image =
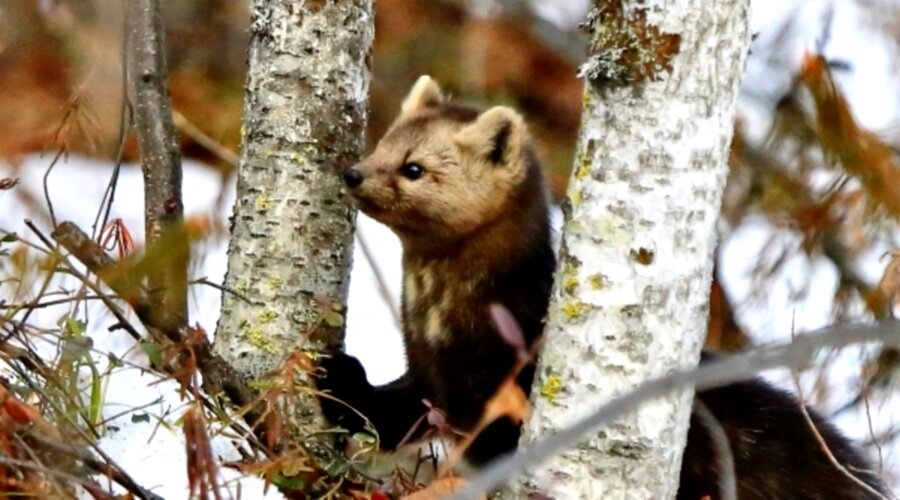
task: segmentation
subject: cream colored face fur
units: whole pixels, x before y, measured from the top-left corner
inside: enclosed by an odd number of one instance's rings
[[[401,113],[370,155],[354,167],[361,172],[364,181],[350,191],[364,212],[392,228],[400,237],[457,238],[466,235],[497,218],[510,200],[510,192],[524,180],[526,171],[522,150],[527,140],[527,132],[521,116],[510,108],[499,106],[491,108],[474,118],[474,112],[445,105],[440,89],[430,77],[421,76],[403,102]],[[403,175],[403,164],[417,164],[424,170],[420,178],[413,180]]]

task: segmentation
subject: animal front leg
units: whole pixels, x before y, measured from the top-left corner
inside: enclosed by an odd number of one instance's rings
[[[364,369],[357,359],[342,352],[335,352],[328,358],[323,358],[319,366],[325,370],[324,376],[316,381],[318,389],[329,395],[320,395],[319,399],[324,415],[329,421],[342,427],[353,433],[365,431],[367,419],[378,435],[381,449],[395,449],[403,440],[410,441],[419,438],[427,427],[423,417],[427,410],[423,402],[423,393],[419,390],[408,372],[398,379],[386,385],[375,387],[368,382]]]

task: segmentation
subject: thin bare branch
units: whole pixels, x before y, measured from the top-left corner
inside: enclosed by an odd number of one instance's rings
[[[722,500],[737,500],[737,494],[734,458],[727,434],[719,421],[704,403],[698,398],[694,398],[694,411],[710,437],[715,456],[719,461],[720,476],[719,487],[719,495]]]
[[[50,164],[45,171],[42,180],[43,192],[52,226],[55,226],[57,222],[53,205],[49,192],[48,181],[52,171],[66,152],[65,148],[61,147],[56,154]]]
[[[159,7],[159,0],[131,0],[127,6],[128,74],[134,113],[134,122],[142,157],[145,199],[145,235],[148,249],[162,242],[164,235],[181,225],[183,217],[183,206],[181,188],[182,177],[181,160],[176,141],[167,85],[168,81],[163,28]],[[167,330],[173,330],[187,323],[187,305],[186,282],[188,258],[171,259],[150,277],[153,316],[160,316],[154,321]],[[178,256],[189,254],[187,238],[166,239],[167,250]]]
[[[239,156],[227,148],[208,135],[184,116],[183,114],[176,110],[173,110],[174,123],[177,129],[195,141],[231,167],[238,168]]]
[[[796,389],[799,409],[807,425],[820,449],[835,469],[858,486],[874,496],[876,498],[886,499],[886,497],[869,485],[860,479],[843,465],[838,460],[821,434],[816,424],[813,420],[809,413],[798,375],[796,370],[791,371],[794,384]]]
[[[378,291],[380,296],[387,306],[397,327],[402,329],[402,323],[397,305],[394,301],[387,286],[387,281],[364,236],[357,230],[356,235],[356,240],[359,244],[364,257],[369,264],[375,277]]]
[[[190,285],[196,284],[205,285],[221,291],[227,293],[231,294],[248,304],[252,304],[252,301],[245,295],[232,288],[210,281],[207,277],[197,278],[189,282]]]
[[[839,326],[800,336],[792,343],[757,348],[709,363],[692,370],[680,370],[663,377],[645,382],[630,392],[615,399],[563,431],[553,434],[520,452],[503,457],[474,477],[468,486],[450,498],[459,499],[477,498],[480,493],[500,486],[513,477],[540,464],[563,450],[576,444],[598,426],[633,410],[644,402],[672,391],[693,386],[697,391],[723,386],[751,378],[761,371],[783,367],[799,368],[809,363],[820,349],[864,342],[900,343],[900,321],[892,320],[872,326]]]

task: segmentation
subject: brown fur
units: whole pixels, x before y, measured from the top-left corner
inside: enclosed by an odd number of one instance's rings
[[[370,155],[356,166],[367,181],[351,192],[363,211],[393,229],[403,242],[405,252],[428,252],[464,240],[470,235],[499,219],[507,212],[512,198],[502,194],[515,192],[522,183],[529,169],[523,153],[529,142],[522,118],[513,109],[497,106],[478,116],[472,109],[444,105],[435,97],[436,87],[432,80],[422,77],[404,102],[402,113]],[[504,126],[509,128],[503,157],[496,162],[490,161],[491,140]],[[421,180],[409,180],[398,174],[397,168],[404,163],[415,163],[424,167],[427,173]],[[511,240],[501,236],[490,238],[504,246]]]
[[[364,391],[352,390],[353,381],[329,378],[320,383],[371,418],[386,446],[391,448],[425,410],[422,398],[445,412],[450,425],[463,432],[473,429],[486,403],[514,367],[515,352],[492,328],[487,309],[492,302],[505,305],[521,324],[528,344],[541,335],[555,264],[549,235],[548,204],[543,174],[531,150],[530,140],[522,117],[510,108],[496,106],[480,114],[469,108],[446,103],[431,78],[421,77],[404,101],[399,117],[369,156],[354,167],[356,180],[349,190],[363,211],[393,229],[404,247],[403,331],[409,366],[408,374],[390,385],[374,389],[362,380]],[[471,447],[467,456],[477,464],[515,447],[519,427],[506,420],[488,428]],[[338,354],[330,362],[329,372],[361,373],[360,367]],[[403,166],[413,162],[425,170],[420,179],[409,179],[403,175]],[[530,389],[533,367],[526,368],[518,380],[526,392]],[[346,424],[351,417],[332,411],[323,403],[327,414]],[[390,406],[394,415],[382,415]]]

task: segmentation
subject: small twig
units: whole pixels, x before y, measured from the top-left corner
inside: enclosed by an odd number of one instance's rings
[[[176,110],[172,110],[174,123],[177,128],[220,159],[232,167],[237,168],[239,161],[239,157],[233,152],[216,141],[191,122],[182,114]]]
[[[41,246],[22,237],[13,231],[9,231],[4,229],[0,229],[0,236],[6,237],[7,236],[16,236],[17,240],[17,243],[25,246],[32,250],[36,251],[45,255],[49,255],[53,253],[53,249],[49,250]]]
[[[884,460],[882,446],[875,434],[868,394],[864,398],[864,406],[866,414],[866,417],[869,434],[876,449],[877,453],[879,468],[879,473],[883,473],[884,469]]]
[[[0,358],[4,358],[8,361],[17,361],[25,368],[30,371],[34,372],[46,379],[50,380],[51,369],[46,364],[43,359],[38,356],[31,350],[30,346],[26,349],[21,348],[11,345],[5,338],[0,344]],[[10,332],[9,338],[13,336],[16,332]]]
[[[169,332],[188,324],[187,299],[186,289],[189,255],[188,237],[170,238],[183,222],[182,177],[181,157],[177,145],[168,92],[168,74],[165,54],[164,31],[158,0],[131,0],[127,3],[128,77],[134,111],[134,123],[141,154],[145,202],[144,207],[145,241],[148,249],[165,243],[166,254],[174,258],[166,259],[166,264],[148,276],[151,301],[148,305],[158,327]]]
[[[49,175],[60,159],[65,153],[65,148],[62,146],[56,154],[48,167],[45,171],[42,181],[43,191],[49,214],[52,226],[55,227],[57,222],[56,219],[53,204],[49,194],[48,181]]]
[[[862,446],[867,447],[877,446],[880,451],[881,446],[880,443],[893,441],[895,439],[900,435],[900,425],[896,425],[876,436],[872,436],[866,441],[862,443]]]
[[[229,293],[248,304],[254,303],[245,295],[230,287],[210,281],[207,277],[203,277],[188,282],[189,285],[198,284],[206,285],[224,292]]]
[[[117,142],[118,148],[112,174],[106,188],[98,211],[92,226],[92,238],[99,240],[100,236],[99,232],[108,223],[117,188],[121,166],[127,140],[127,134],[130,127],[131,106],[128,100],[128,22],[123,24],[122,44],[120,48],[122,57],[121,90],[122,94],[121,98],[120,117]],[[102,214],[102,222],[99,222]]]
[[[803,390],[796,368],[791,369],[791,375],[795,386],[797,401],[800,411],[817,444],[828,460],[834,467],[852,482],[879,498],[885,498],[882,494],[851,473],[843,464],[841,464],[833,454],[829,446],[820,433],[817,426],[809,414],[806,404]],[[796,309],[792,312],[791,327],[790,333],[792,341],[796,339],[795,322],[795,317]]]
[[[797,390],[798,404],[800,411],[805,421],[820,449],[832,465],[836,469],[849,480],[877,498],[885,499],[886,497],[871,486],[860,479],[836,459],[829,446],[822,436],[807,410],[799,380],[794,369],[792,373]]]
[[[89,296],[66,297],[66,298],[49,300],[44,302],[35,302],[8,304],[4,303],[0,304],[0,310],[21,309],[38,309],[85,300],[102,300],[102,297],[98,296]]]
[[[0,178],[0,191],[12,189],[14,187],[19,183],[20,179],[18,178],[8,177],[10,178]]]
[[[751,378],[761,371],[783,367],[799,367],[808,363],[820,349],[864,342],[900,343],[900,321],[892,320],[872,326],[842,326],[825,329],[813,334],[803,335],[792,343],[751,349],[704,365],[692,370],[679,370],[662,377],[645,382],[632,391],[609,402],[568,428],[546,437],[528,448],[501,458],[472,478],[469,484],[450,498],[463,499],[475,498],[482,492],[492,490],[525,471],[537,466],[564,449],[574,445],[595,428],[634,409],[643,402],[686,387],[694,387],[697,391],[720,387]]]
[[[388,289],[387,282],[382,271],[368,245],[366,240],[359,230],[356,230],[356,237],[365,258],[374,274],[379,294],[391,312],[395,325],[398,329],[402,329],[402,323],[399,312]]]
[[[720,422],[704,403],[698,398],[694,398],[693,410],[704,426],[712,443],[715,456],[719,461],[720,470],[719,495],[722,500],[737,500],[737,493],[734,457],[726,432]]]
[[[129,414],[136,413],[152,406],[154,406],[162,402],[163,398],[160,396],[154,400],[141,405],[129,408],[106,418],[105,418],[97,424],[98,427],[102,427],[117,419]]]

